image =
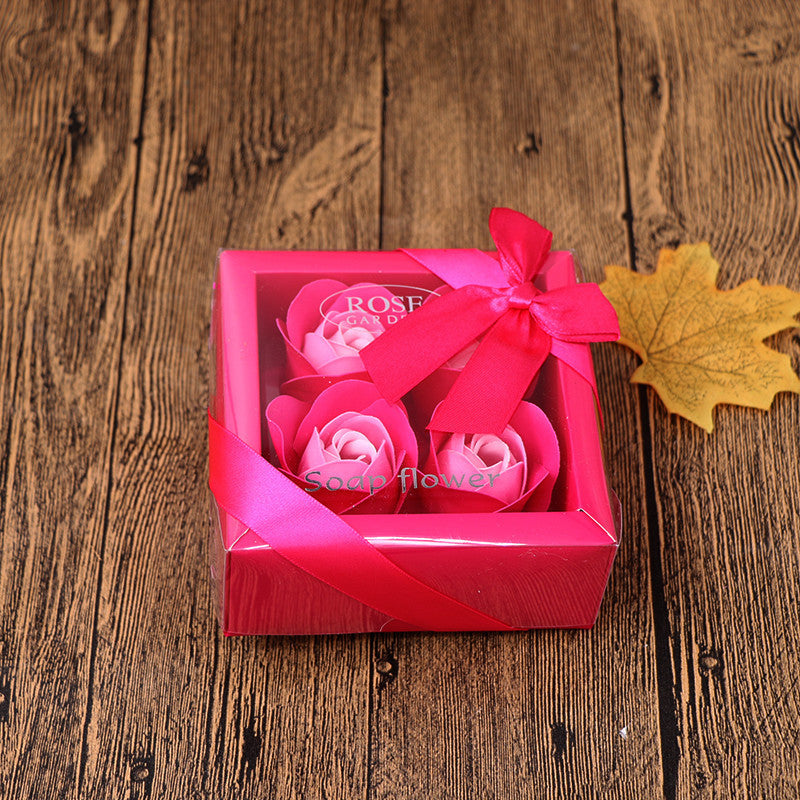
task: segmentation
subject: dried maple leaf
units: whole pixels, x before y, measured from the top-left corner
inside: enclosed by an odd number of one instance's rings
[[[761,340],[781,330],[799,325],[794,316],[800,312],[800,294],[781,286],[766,287],[752,279],[727,292],[715,288],[719,267],[706,243],[682,245],[676,250],[661,250],[655,273],[643,276],[618,266],[607,266],[602,290],[618,312],[621,331],[620,342],[635,351],[643,361],[631,377],[632,382],[653,385],[669,411],[680,414],[710,432],[713,428],[712,408],[719,403],[730,403],[768,409],[777,391],[800,392],[800,378],[793,372],[790,358],[765,346]]]

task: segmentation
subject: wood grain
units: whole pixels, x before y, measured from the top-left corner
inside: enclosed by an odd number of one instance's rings
[[[597,350],[603,400],[610,411],[607,434],[610,480],[621,492],[626,524],[622,547],[597,628],[592,633],[539,631],[520,635],[424,635],[374,639],[379,669],[373,695],[370,798],[415,798],[428,794],[440,798],[655,797],[661,786],[653,637],[648,586],[648,559],[643,502],[644,487],[636,401],[621,378],[629,368],[628,357],[608,347]],[[486,222],[492,205],[508,205],[530,213],[555,230],[556,246],[575,247],[589,276],[597,277],[604,258],[624,258],[626,250],[624,174],[619,124],[617,71],[612,6],[551,9],[534,25],[522,3],[458,4],[458,14],[443,4],[403,4],[396,8],[386,22],[386,97],[383,247],[491,246]]]
[[[610,261],[649,270],[660,247],[706,239],[721,262],[724,288],[753,276],[800,290],[796,258],[800,235],[800,12],[789,2],[574,0],[541,8],[523,2],[390,0],[193,2],[189,0],[46,3],[12,0],[0,16],[0,476],[0,796],[13,800],[77,798],[493,798],[786,798],[799,793],[800,694],[795,643],[800,633],[800,399],[780,395],[769,413],[723,406],[712,437],[668,415],[648,390],[627,385],[636,359],[621,347],[596,350],[611,485],[620,493],[625,521],[621,548],[598,623],[592,632],[250,639],[223,639],[214,620],[208,586],[205,407],[209,381],[208,322],[213,263],[218,248],[355,248],[490,245],[486,220],[492,205],[517,206],[554,228],[557,246],[574,247],[591,279]],[[800,338],[795,330],[774,340],[800,370]]]
[[[86,796],[291,798],[329,796],[343,789],[363,795],[366,778],[367,716],[370,665],[366,638],[222,639],[212,614],[208,581],[205,407],[209,383],[207,346],[212,271],[218,247],[368,248],[378,245],[380,107],[379,16],[373,3],[341,3],[318,15],[313,4],[239,4],[224,13],[219,5],[175,2],[152,5],[150,52],[131,273],[128,282],[119,405],[114,436],[108,536],[102,572],[93,691],[96,699],[89,723]]]
[[[662,677],[671,685],[675,705],[662,724],[675,735],[665,741],[665,796],[670,797],[794,797],[800,790],[798,759],[800,699],[795,642],[800,634],[800,504],[799,458],[800,398],[780,394],[769,413],[724,406],[716,409],[714,436],[667,414],[658,399],[646,393],[652,439],[650,476],[664,585],[654,584],[668,613],[669,635]],[[707,239],[721,264],[721,286],[729,288],[751,277],[800,290],[797,263],[799,237],[798,180],[800,173],[800,15],[795,4],[631,3],[621,3],[619,25],[637,269],[653,268],[659,247]],[[800,342],[795,331],[775,338],[773,345],[800,361]]]
[[[111,2],[100,8],[91,3],[53,4],[36,2],[12,4],[0,16],[0,275],[3,313],[0,351],[2,428],[0,451],[2,534],[0,541],[0,797],[71,797],[82,775],[86,717],[90,707],[95,618],[108,508],[110,445],[117,391],[124,300],[136,166],[135,139],[143,91],[143,64],[147,41],[142,2]]]

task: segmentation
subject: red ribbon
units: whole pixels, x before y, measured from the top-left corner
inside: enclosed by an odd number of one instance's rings
[[[436,590],[403,570],[385,556],[342,518],[310,496],[209,414],[209,486],[219,506],[247,526],[282,557],[326,584],[392,619],[400,620],[415,629],[447,631],[466,630],[517,630],[511,626]]]
[[[502,433],[548,354],[568,360],[569,344],[618,340],[620,333],[616,312],[595,283],[588,283],[542,292],[532,283],[549,256],[553,234],[525,215],[507,208],[493,208],[488,225],[499,254],[497,261],[489,256],[476,267],[474,259],[462,269],[455,254],[421,256],[417,250],[408,253],[452,285],[467,273],[486,282],[457,285],[453,291],[435,298],[396,323],[361,351],[362,360],[374,383],[388,400],[393,403],[481,335],[482,340],[433,416],[430,429],[462,433]],[[498,276],[498,260],[502,275]],[[581,374],[590,379],[583,368]]]

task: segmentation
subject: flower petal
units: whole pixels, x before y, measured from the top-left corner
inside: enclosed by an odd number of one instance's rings
[[[311,332],[304,336],[302,354],[316,372],[322,375],[343,375],[363,371],[364,367],[360,356],[357,351],[343,344],[339,344],[323,337],[318,332]]]
[[[334,384],[324,391],[316,398],[299,427],[297,433],[297,442],[301,445],[297,448],[301,451],[315,427],[320,430],[332,419],[345,412],[362,412],[373,402],[380,397],[377,388],[371,382],[347,379]]]
[[[509,423],[519,434],[525,445],[529,474],[526,479],[526,489],[530,487],[535,476],[532,474],[534,465],[541,465],[546,469],[550,477],[548,483],[551,491],[559,472],[560,466],[560,452],[558,439],[551,423],[542,409],[531,403],[523,401],[515,412]]]
[[[475,434],[470,437],[469,450],[473,452],[477,458],[487,466],[496,467],[501,470],[506,469],[513,464],[524,462],[524,455],[520,458],[512,454],[510,446],[501,437],[491,434]],[[510,432],[507,427],[506,432]]]
[[[287,395],[280,395],[269,404],[266,410],[266,414],[270,436],[280,464],[285,468],[291,471],[297,467],[298,459],[292,445],[295,440],[299,426],[310,408],[308,404]]]
[[[476,463],[474,454],[469,451],[460,452],[456,450],[444,449],[437,454],[437,473],[445,476],[446,482],[457,488],[468,491],[475,491],[477,487],[470,487],[469,482],[470,475],[482,475],[481,470],[486,467],[481,463]]]
[[[330,279],[321,279],[312,281],[302,286],[288,308],[286,319],[286,327],[289,340],[299,348],[302,344],[305,334],[316,329],[322,319],[322,313],[321,308],[326,300],[337,292],[347,288],[345,284],[339,281]]]
[[[524,464],[519,462],[505,470],[498,473],[495,469],[489,468],[482,472],[485,482],[483,486],[478,489],[479,492],[496,498],[504,505],[509,505],[521,496],[525,488],[523,480],[525,476]]]
[[[529,488],[514,502],[502,510],[509,511],[516,511],[537,512],[547,511],[549,507],[553,483],[552,478],[545,468],[540,465],[534,465],[530,471],[529,478]]]
[[[416,436],[410,424],[406,411],[400,403],[392,404],[380,397],[365,408],[363,413],[380,418],[389,434],[389,440],[393,443],[395,450],[404,450],[416,466],[418,459],[418,444]]]
[[[357,432],[365,437],[373,444],[376,449],[384,442],[391,444],[390,435],[382,421],[378,417],[355,411],[346,411],[336,416],[325,425],[320,433],[323,439],[327,442],[338,431],[345,430]]]
[[[284,320],[276,319],[276,325],[284,341],[287,355],[287,374],[292,378],[316,374],[315,370],[302,353],[289,339]]]
[[[368,476],[384,476],[387,482],[395,476],[396,470],[393,448],[391,441],[387,441],[382,443],[372,461],[367,467],[364,474]]]
[[[318,371],[330,362],[338,358],[340,354],[336,350],[332,343],[318,332],[313,331],[306,333],[302,341],[302,354],[308,361],[314,369]]]
[[[317,430],[315,429],[300,457],[297,469],[298,475],[303,476],[310,470],[319,469],[334,460],[326,451],[325,447]]]
[[[362,461],[366,464],[371,464],[377,453],[377,448],[386,444],[382,440],[379,445],[375,446],[364,433],[349,428],[337,430],[331,438],[330,451],[336,454],[336,458]]]

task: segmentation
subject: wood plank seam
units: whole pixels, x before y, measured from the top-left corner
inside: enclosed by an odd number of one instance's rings
[[[655,656],[663,795],[666,800],[675,800],[677,792],[678,762],[680,757],[677,703],[679,691],[675,679],[675,671],[670,658],[670,630],[660,546],[655,476],[652,460],[646,456],[651,452],[652,436],[646,386],[638,386],[638,411],[642,436],[639,452],[644,467],[646,520],[648,544],[650,587],[656,650]],[[623,218],[626,228],[629,264],[632,270],[639,272],[634,231],[634,216],[631,191],[630,170],[627,145],[621,38],[618,0],[612,0],[617,70],[619,126],[624,186],[624,208]]]
[[[386,154],[385,139],[386,128],[387,98],[389,93],[386,49],[390,9],[383,1],[380,10],[380,40],[381,100],[379,133],[378,214],[378,249],[384,249],[384,226]],[[367,696],[366,755],[366,765],[364,795],[365,800],[371,800],[373,789],[372,781],[373,775],[373,742],[374,717],[376,705],[379,700],[376,696],[383,684],[376,674],[378,664],[382,657],[378,655],[379,640],[385,641],[382,634],[369,634],[369,668],[367,672],[369,683]]]
[[[136,159],[132,187],[131,211],[129,225],[128,248],[125,285],[121,301],[121,321],[119,329],[119,344],[117,350],[117,362],[112,371],[116,371],[116,381],[110,412],[111,418],[109,432],[107,460],[108,469],[99,556],[101,568],[104,561],[107,537],[110,524],[110,509],[114,483],[113,462],[125,340],[125,327],[128,293],[128,277],[131,273],[133,257],[133,240],[137,215],[137,206],[148,83],[152,33],[151,26],[153,0],[147,0],[147,16],[145,26],[145,51],[137,130],[134,142],[136,149]],[[82,797],[88,759],[88,736],[92,718],[94,699],[94,685],[98,636],[99,613],[103,585],[102,567],[98,572],[94,607],[93,612],[89,653],[87,699],[81,735],[81,755],[75,782],[76,797]],[[146,788],[152,785],[153,771],[151,766],[145,777]]]

